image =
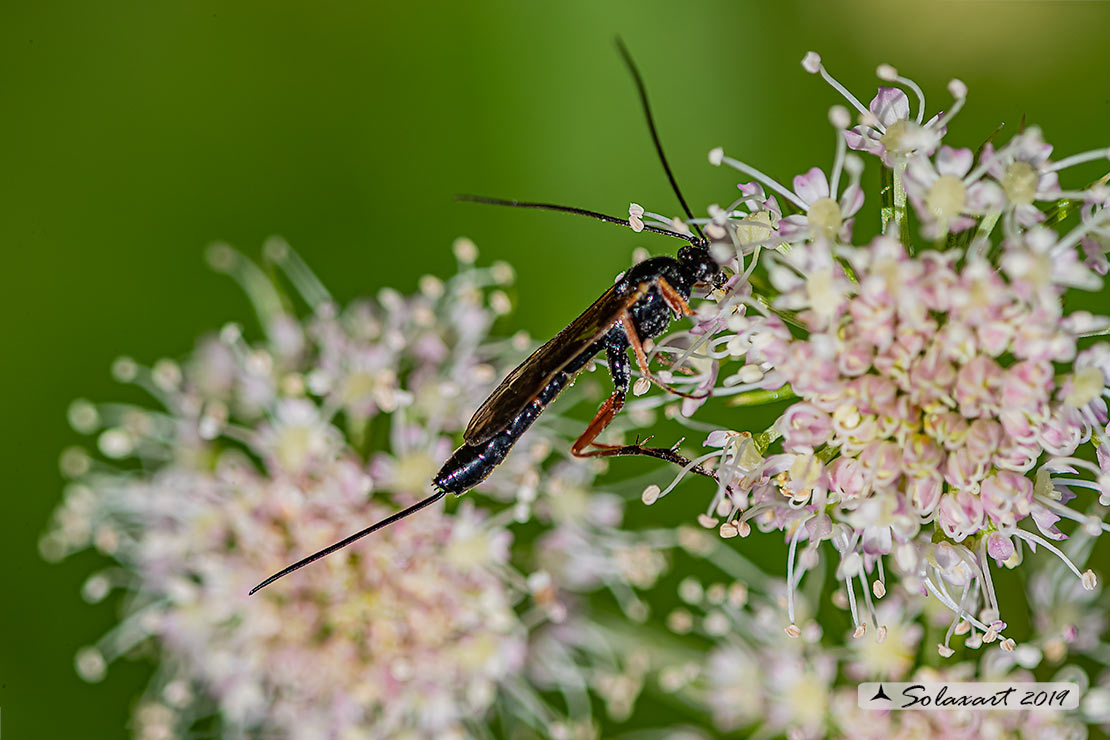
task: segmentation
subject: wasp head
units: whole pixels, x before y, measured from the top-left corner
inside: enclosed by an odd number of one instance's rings
[[[725,282],[727,277],[711,254],[706,246],[696,246],[691,245],[680,248],[676,259],[692,274],[695,283],[710,284],[719,289]]]

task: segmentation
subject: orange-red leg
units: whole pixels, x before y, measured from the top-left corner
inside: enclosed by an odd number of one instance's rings
[[[674,448],[655,448],[643,446],[651,437],[632,445],[618,445],[596,442],[597,438],[609,425],[625,404],[627,384],[623,385],[617,389],[601,406],[587,428],[571,447],[572,455],[582,458],[638,455],[652,457],[684,467],[690,465],[691,460],[677,453]],[[668,386],[652,376],[644,348],[629,312],[623,311],[620,317],[621,324],[629,343],[633,350],[639,367],[644,376],[669,392],[685,397],[701,398],[692,394],[688,394]],[[656,282],[665,301],[679,315],[692,315],[689,305],[666,280],[659,278]],[[717,474],[699,465],[693,465],[689,471],[719,481]]]
[[[625,310],[621,315],[621,323],[627,338],[634,352],[640,372],[646,377],[651,377],[647,356],[630,314]]]
[[[619,391],[610,396],[602,405],[586,430],[572,446],[571,451],[575,457],[593,457],[617,454],[631,454],[627,452],[611,452],[612,450],[645,449],[644,445],[652,439],[655,435],[650,435],[642,440],[638,438],[634,445],[620,445],[596,442],[596,438],[612,421],[623,406],[624,400],[624,393]],[[595,450],[586,450],[593,446]]]
[[[693,315],[693,312],[686,301],[668,281],[661,277],[656,281],[662,296],[666,303],[680,316],[687,315],[685,316]]]
[[[602,404],[594,418],[585,431],[571,447],[571,454],[577,457],[590,457],[601,456],[606,450],[619,448],[621,445],[612,445],[595,442],[596,438],[612,421],[623,406],[625,395],[623,391],[618,390],[614,393]],[[598,448],[593,450],[586,450],[590,447]]]
[[[595,442],[596,438],[612,421],[623,406],[625,393],[617,390],[604,402],[585,431],[571,447],[572,455],[582,458],[636,455],[652,457],[684,467],[690,464],[690,460],[671,449],[661,448],[652,448],[643,446],[651,437],[632,445],[617,445]],[[693,473],[711,478],[719,482],[717,475],[700,465],[694,465],[690,469]]]
[[[647,356],[642,343],[630,314],[625,310],[621,315],[622,326],[636,357],[638,366],[644,377],[664,390],[672,394],[686,398],[700,399],[705,398],[708,394],[693,394],[687,393],[665,383],[654,376],[649,369]],[[666,280],[659,278],[657,282],[665,301],[677,312],[692,313],[687,304],[682,298]],[[672,298],[678,302],[672,304]]]

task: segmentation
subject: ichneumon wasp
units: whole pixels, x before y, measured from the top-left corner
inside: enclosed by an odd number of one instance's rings
[[[686,240],[676,257],[663,256],[647,259],[632,267],[571,323],[509,373],[475,413],[464,433],[464,441],[433,478],[434,494],[283,569],[255,586],[250,593],[432,504],[449,493],[460,495],[481,484],[546,408],[594,356],[604,351],[615,389],[571,448],[572,455],[583,458],[634,455],[649,456],[686,467],[692,472],[716,479],[717,475],[677,453],[675,449],[601,443],[595,440],[623,407],[631,383],[632,368],[627,352],[631,348],[641,375],[671,392],[685,395],[655,379],[649,368],[643,341],[663,334],[673,318],[692,314],[687,302],[698,284],[721,288],[727,277],[709,251],[710,241],[695,222],[692,234],[645,224],[641,230]],[[687,219],[694,218],[682,195],[662,149],[642,79],[625,45],[617,38],[617,46],[634,79],[656,151]],[[463,196],[462,200],[496,205],[568,212],[627,227],[631,221],[588,210],[555,204]]]

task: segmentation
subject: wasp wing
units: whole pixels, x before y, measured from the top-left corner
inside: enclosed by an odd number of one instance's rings
[[[561,370],[599,339],[620,320],[621,314],[647,293],[654,281],[646,281],[634,286],[619,282],[610,288],[579,316],[512,371],[506,377],[475,413],[464,434],[466,444],[475,445],[484,443],[506,428],[509,424]]]

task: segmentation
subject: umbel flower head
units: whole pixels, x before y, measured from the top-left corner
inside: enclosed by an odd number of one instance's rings
[[[897,711],[858,707],[858,682],[991,681],[1020,685],[1035,680],[1031,670],[1041,661],[1041,650],[1027,644],[1012,652],[970,653],[931,669],[920,664],[925,616],[919,611],[920,601],[898,587],[885,596],[876,608],[883,623],[874,638],[841,644],[817,598],[822,583],[794,597],[799,630],[793,638],[781,630],[781,610],[790,590],[784,581],[764,575],[751,562],[722,542],[698,542],[697,534],[708,540],[709,532],[692,532],[683,540],[712,565],[678,582],[678,605],[665,620],[671,635],[646,642],[660,689],[708,714],[707,728],[754,737],[784,737],[794,740],[825,738],[970,738],[1015,739],[1086,738],[1085,722],[1100,721],[1106,711],[1095,703],[1079,712],[998,710],[994,711]],[[1075,682],[1083,692],[1089,683],[1085,672],[1059,655],[1047,680]],[[1035,578],[1055,576],[1053,561],[1038,565]],[[1077,611],[1090,617],[1104,607],[1087,604]]]
[[[742,196],[727,208],[711,207],[707,231],[716,239],[714,254],[740,275],[725,296],[698,309],[698,328],[660,343],[683,348],[667,377],[693,385],[720,377],[714,394],[740,406],[791,400],[769,429],[718,429],[704,440],[711,450],[696,462],[714,464],[723,481],[701,522],[727,537],[746,536],[752,528],[783,533],[790,550],[786,576],[791,593],[824,552],[834,552],[858,637],[876,623],[874,601],[887,592],[888,567],[900,574],[912,592],[937,600],[953,612],[952,628],[938,650],[948,656],[953,631],[974,646],[999,640],[1003,649],[1015,649],[999,612],[990,569],[1019,566],[1027,551],[1060,557],[1085,589],[1095,588],[1096,573],[1079,569],[1055,543],[1066,538],[1057,525],[1063,518],[1095,535],[1108,528],[1101,518],[1110,499],[1110,456],[1105,452],[1110,345],[1097,339],[1110,331],[1110,317],[1070,308],[1074,292],[1099,290],[1106,260],[1102,245],[1110,226],[1105,179],[1063,190],[1058,176],[1088,162],[1102,162],[1089,182],[1106,172],[1106,148],[1053,160],[1039,128],[1027,127],[1003,144],[986,143],[977,154],[945,144],[954,115],[968,95],[962,82],[949,83],[953,107],[924,122],[925,99],[918,86],[884,64],[878,75],[887,83],[867,108],[835,80],[813,53],[802,64],[831,83],[860,114],[860,125],[849,130],[849,111],[836,105],[829,117],[837,133],[835,162],[828,176],[818,168],[796,178],[792,190],[716,148],[709,159],[755,179],[738,185]],[[847,148],[870,154],[880,171],[882,231],[868,242],[853,242],[853,223],[865,196],[858,183],[866,162]],[[788,599],[788,634],[798,634],[792,599]],[[673,485],[644,492],[650,502]],[[918,98],[915,115],[902,87]]]
[[[427,275],[411,297],[388,290],[340,310],[290,247],[275,239],[264,250],[312,310],[302,320],[277,282],[228,246],[213,246],[209,261],[242,282],[258,312],[265,338],[251,342],[236,324],[202,340],[183,362],[161,360],[148,369],[125,357],[113,366],[117,379],[147,389],[162,409],[78,401],[69,410],[74,428],[97,436],[98,457],[76,448],[63,453],[62,468],[72,480],[41,547],[51,559],[92,545],[120,565],[89,577],[83,594],[96,602],[117,586],[131,591],[121,625],[76,656],[77,671],[87,680],[100,680],[108,662],[143,642],[155,645],[161,662],[156,678],[135,713],[135,735],[146,738],[181,737],[200,717],[215,716],[223,734],[315,738],[471,735],[498,703],[500,722],[528,724],[540,735],[576,736],[593,732],[588,710],[568,720],[549,706],[523,679],[530,660],[531,627],[567,618],[566,588],[586,590],[623,581],[623,571],[613,567],[590,583],[569,583],[557,571],[522,574],[509,562],[510,524],[528,519],[539,490],[589,489],[596,466],[547,466],[546,457],[570,444],[537,430],[487,488],[514,506],[492,515],[466,502],[451,516],[435,506],[383,530],[363,547],[344,550],[248,598],[247,591],[262,577],[421,497],[471,411],[528,340],[491,340],[488,329],[509,302],[500,288],[513,277],[507,264],[476,269],[474,244],[462,239],[454,245],[461,271],[445,282]],[[621,518],[619,506],[584,513],[565,504],[557,513],[540,514],[556,525],[551,535],[574,541],[575,556],[587,560]],[[570,697],[590,689],[590,678],[566,669],[547,682]],[[620,557],[627,548],[609,542],[603,551]]]

